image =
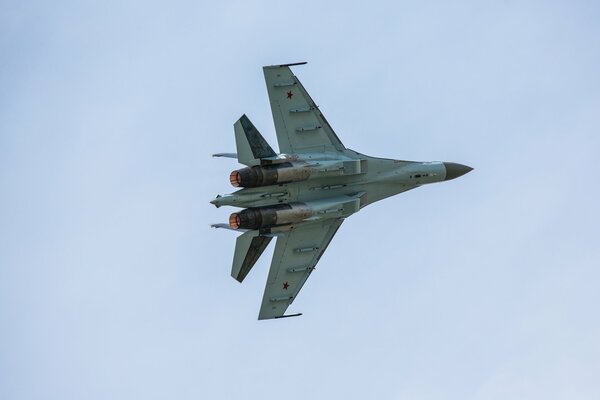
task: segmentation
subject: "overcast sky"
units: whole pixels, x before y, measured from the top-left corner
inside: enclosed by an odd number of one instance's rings
[[[240,1],[207,2],[90,1],[28,2],[0,1],[0,398],[5,399],[394,399],[600,399],[600,191],[597,179],[600,148],[600,4],[596,1],[545,1],[399,2]],[[303,317],[271,321],[257,321],[273,244],[242,285],[229,277],[235,233],[208,228],[210,223],[225,222],[232,208],[216,209],[208,203],[215,195],[231,192],[227,174],[238,166],[235,160],[210,158],[211,153],[235,151],[233,123],[245,112],[275,149],[277,145],[261,66],[308,60],[294,70],[346,146],[369,155],[402,159],[456,161],[476,168],[458,180],[417,189],[368,207],[345,222],[289,312],[304,312]]]

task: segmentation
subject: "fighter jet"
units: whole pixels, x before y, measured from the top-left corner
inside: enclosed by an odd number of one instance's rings
[[[242,233],[236,240],[231,276],[239,282],[243,281],[273,238],[277,238],[258,318],[259,320],[302,315],[300,313],[285,315],[287,309],[297,296],[344,220],[371,203],[424,185],[451,180],[468,173],[473,168],[458,163],[434,161],[420,162],[370,157],[345,147],[290,67],[306,62],[263,67],[266,84],[280,152],[275,152],[245,114],[234,125],[237,153],[220,153],[213,156],[235,158],[246,167],[232,171],[229,178],[231,184],[240,189],[231,194],[219,195],[210,202],[217,207],[228,206],[243,208],[230,215],[228,224],[214,224],[213,227],[231,229]]]

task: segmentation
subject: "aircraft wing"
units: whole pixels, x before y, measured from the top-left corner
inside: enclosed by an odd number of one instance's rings
[[[277,237],[277,241],[267,281],[259,315],[259,319],[267,319],[283,317],[286,310],[296,297],[343,221],[342,219],[329,219],[331,220],[320,221],[299,225],[293,229]]]
[[[306,63],[291,64],[270,66],[263,67],[264,74],[278,141],[280,153],[293,154],[315,152],[340,151],[346,149],[325,118],[298,79],[291,71],[290,66],[304,64]]]

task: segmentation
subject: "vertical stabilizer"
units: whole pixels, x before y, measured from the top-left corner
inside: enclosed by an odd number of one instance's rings
[[[231,274],[233,278],[240,282],[242,282],[271,241],[272,237],[268,236],[261,236],[258,231],[254,230],[243,233],[237,238]]]
[[[259,165],[261,158],[273,157],[277,155],[245,114],[234,124],[235,137],[237,150],[237,158],[240,163],[249,166]]]

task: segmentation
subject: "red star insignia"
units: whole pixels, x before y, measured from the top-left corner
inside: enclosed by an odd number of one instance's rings
[[[287,94],[287,99],[290,99],[291,100],[293,96],[293,95],[292,91],[288,91]]]
[[[287,281],[283,284],[283,289],[286,290],[288,290],[289,285]]]

